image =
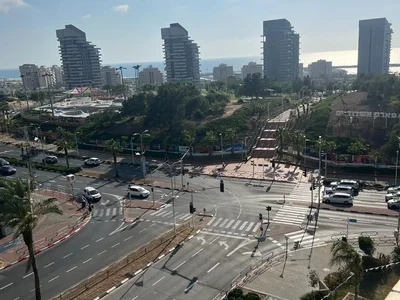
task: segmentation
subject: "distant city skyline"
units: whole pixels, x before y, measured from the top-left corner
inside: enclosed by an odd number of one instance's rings
[[[306,65],[314,60],[330,58],[324,56],[316,57],[311,61],[306,59],[306,53],[357,50],[358,40],[358,20],[385,17],[391,22],[394,33],[391,47],[400,48],[400,25],[397,14],[400,9],[400,0],[386,0],[384,5],[373,0],[332,1],[302,0],[295,1],[289,0],[222,0],[217,2],[213,0],[195,1],[172,0],[168,1],[157,0],[117,2],[101,1],[96,2],[72,0],[67,2],[43,0],[0,0],[0,31],[2,38],[0,45],[0,68],[14,68],[26,63],[49,66],[60,63],[54,31],[66,24],[73,24],[85,32],[93,43],[102,49],[104,64],[110,64],[122,62],[162,61],[162,41],[160,37],[160,28],[164,28],[171,23],[178,22],[184,25],[190,35],[201,47],[201,59],[224,57],[261,57],[261,48],[262,22],[266,20],[287,18],[301,37],[300,61]],[[400,61],[400,57],[392,56],[392,62]],[[350,64],[356,64],[354,59]]]

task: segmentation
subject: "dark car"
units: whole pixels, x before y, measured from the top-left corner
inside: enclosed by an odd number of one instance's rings
[[[58,162],[58,158],[55,156],[46,156],[42,161],[44,162],[42,163],[52,164],[56,164]]]
[[[0,174],[2,175],[9,176],[7,175],[12,175],[16,173],[16,169],[13,167],[9,165],[2,165],[4,166],[0,166]]]
[[[9,165],[9,162],[6,160],[2,158],[0,158],[0,166],[7,165]]]

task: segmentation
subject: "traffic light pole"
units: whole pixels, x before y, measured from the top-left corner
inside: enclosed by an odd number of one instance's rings
[[[193,211],[192,217],[192,221],[193,229],[195,227],[194,220],[194,213]],[[193,190],[191,193],[191,202],[194,208],[193,197]]]

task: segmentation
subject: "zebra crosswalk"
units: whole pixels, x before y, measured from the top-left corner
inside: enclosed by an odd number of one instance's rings
[[[309,212],[309,210],[307,207],[295,206],[282,206],[284,207],[280,208],[272,220],[272,224],[276,223],[279,224],[292,225],[297,226],[301,226],[304,221],[306,216]]]
[[[151,216],[165,218],[172,218],[173,214],[173,213],[172,209],[168,209],[172,206],[171,204],[167,204],[163,209],[159,210],[156,211],[149,214]],[[177,213],[175,217],[175,219],[179,221],[180,220],[185,221],[189,220],[192,216],[190,213]]]
[[[216,218],[211,219],[203,230],[213,232],[217,232],[223,234],[233,235],[240,236],[247,236],[253,235],[258,231],[260,231],[260,223],[258,222],[242,220],[224,218],[220,218],[216,217]]]
[[[121,215],[123,211],[123,208],[121,207],[115,207],[111,208],[111,207],[109,208],[104,208],[94,209],[92,215],[92,217],[97,218],[110,217],[114,217],[118,215]]]
[[[289,239],[288,240],[292,241],[294,246],[294,242],[298,242],[300,246],[300,248],[304,249],[305,248],[318,247],[326,245],[326,243],[322,240],[308,233],[303,230],[299,230],[299,231],[292,232],[285,234],[285,237]]]

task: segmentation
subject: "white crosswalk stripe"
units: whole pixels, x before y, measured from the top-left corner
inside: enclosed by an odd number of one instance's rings
[[[97,208],[93,209],[92,216],[93,217],[97,219],[103,218],[109,218],[114,217],[123,213],[123,211],[122,207],[115,207],[111,208]]]
[[[306,248],[317,247],[321,246],[326,245],[326,243],[318,238],[317,238],[310,234],[305,232],[304,230],[299,230],[301,231],[297,231],[285,234],[285,235],[288,239],[293,241],[293,245],[295,241],[300,243],[300,248]]]
[[[305,216],[308,214],[309,210],[307,207],[291,206],[283,206],[272,219],[272,223],[291,225],[300,226],[303,222],[305,220]]]

